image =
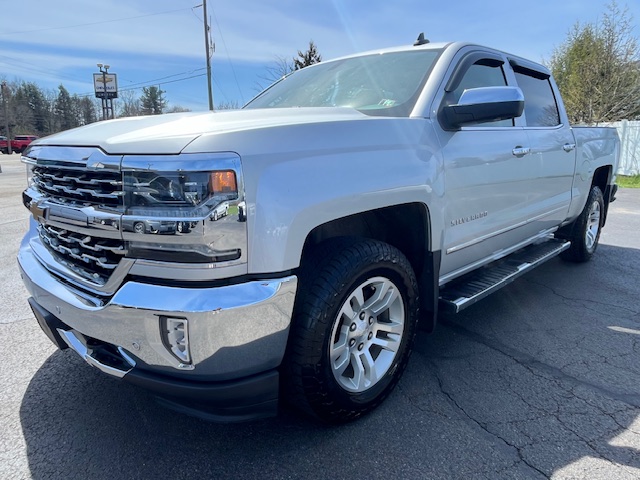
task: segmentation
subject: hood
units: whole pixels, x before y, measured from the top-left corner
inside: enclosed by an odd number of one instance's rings
[[[203,134],[216,134],[281,126],[358,119],[367,116],[351,108],[288,108],[284,109],[254,109],[214,112],[194,112],[134,117],[103,121],[59,133],[34,141],[31,145],[68,146],[99,147],[108,154],[178,154],[190,143]]]

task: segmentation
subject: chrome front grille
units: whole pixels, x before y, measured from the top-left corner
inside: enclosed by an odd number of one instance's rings
[[[91,147],[33,145],[22,155],[22,161],[28,165],[29,184],[22,196],[23,203],[32,215],[29,243],[35,256],[57,279],[75,289],[107,296],[113,294],[130,275],[186,280],[224,279],[230,270],[211,267],[234,267],[233,272],[246,272],[248,246],[247,218],[240,158],[232,153],[208,153],[165,155],[135,155],[109,154],[99,148]]]
[[[59,262],[77,274],[95,283],[104,285],[126,252],[122,240],[99,238],[86,235],[64,229],[46,225],[38,225],[38,231],[42,242],[56,256]]]
[[[122,206],[124,193],[121,173],[101,170],[89,171],[82,169],[63,168],[50,166],[34,166],[32,171],[34,187],[44,195],[50,196],[65,203],[76,203],[86,205],[97,205],[113,207]]]

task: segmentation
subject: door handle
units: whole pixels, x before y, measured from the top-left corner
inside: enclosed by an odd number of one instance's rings
[[[529,153],[530,153],[530,149],[531,148],[527,147],[516,146],[512,151],[513,155],[519,158],[523,157]]]
[[[576,148],[576,144],[574,143],[566,143],[562,147],[565,152],[570,152]]]

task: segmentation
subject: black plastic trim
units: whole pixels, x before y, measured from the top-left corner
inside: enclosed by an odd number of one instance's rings
[[[250,376],[232,380],[215,382],[179,379],[135,368],[124,375],[122,380],[145,389],[160,397],[163,405],[183,413],[212,421],[236,422],[275,416],[278,409],[279,385],[279,372],[274,369]],[[29,298],[29,303],[42,330],[60,350],[69,348],[58,333],[57,328],[70,331],[70,327],[39,305],[33,298]],[[91,346],[98,350],[102,343],[107,353],[115,346],[92,339],[91,341],[100,343]]]
[[[437,322],[440,291],[439,288],[439,279],[441,259],[441,250],[435,251],[427,251],[425,255],[424,262],[421,275],[419,279],[420,295],[420,329],[430,333],[435,330]]]
[[[165,279],[157,277],[150,277],[134,275],[129,275],[123,284],[128,281],[132,281],[161,286],[166,286],[186,288],[204,288],[221,287],[246,283],[253,281],[260,281],[285,278],[297,274],[297,269],[295,270],[287,270],[282,272],[270,273],[249,274],[230,277],[224,279],[206,280],[191,281],[187,280],[177,280]]]
[[[475,51],[464,56],[458,63],[445,87],[445,92],[449,93],[455,90],[459,85],[466,71],[473,65],[477,63],[482,65],[498,67],[504,64],[504,60],[500,55],[486,51]]]
[[[158,396],[161,404],[176,411],[212,421],[243,421],[277,415],[279,387],[279,374],[278,370],[271,370],[257,375],[236,380],[221,382],[201,382],[184,380],[162,376],[140,370],[133,369],[123,377],[124,381],[145,389]]]
[[[615,195],[616,195],[618,188],[618,184],[607,184],[603,193],[604,203],[605,201],[602,223],[602,227],[606,226],[606,221],[608,217],[608,212],[610,203],[614,202],[616,199]]]
[[[540,80],[546,80],[550,78],[551,74],[547,71],[542,71],[540,66],[536,65],[532,63],[526,62],[520,59],[509,58],[509,63],[515,72],[525,74]]]

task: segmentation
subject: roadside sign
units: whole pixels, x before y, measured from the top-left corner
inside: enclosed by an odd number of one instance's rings
[[[98,98],[105,98],[112,99],[118,97],[117,86],[117,78],[116,74],[106,73],[107,74],[99,73],[93,73],[95,96]]]

